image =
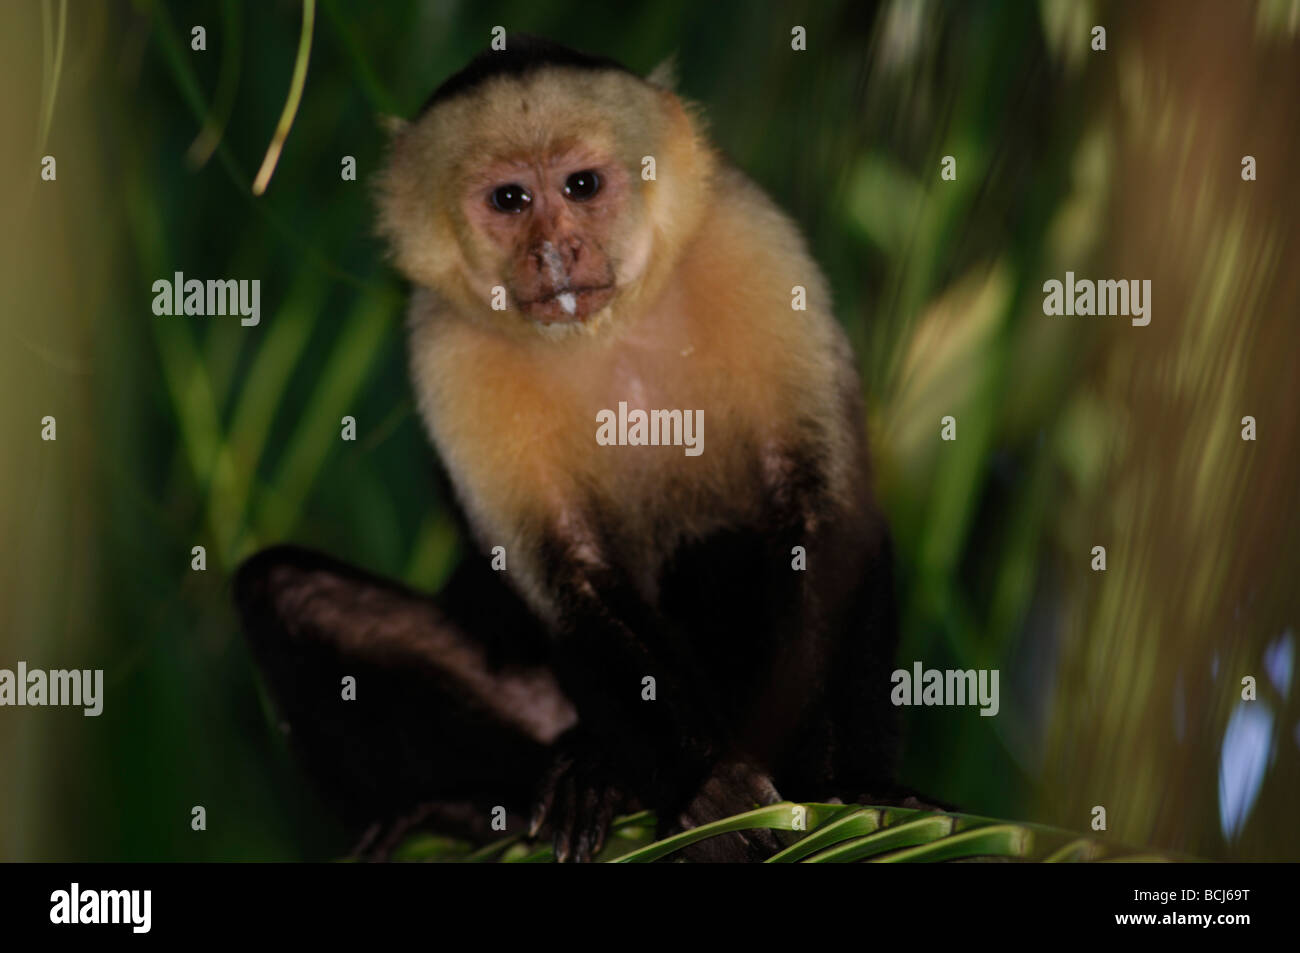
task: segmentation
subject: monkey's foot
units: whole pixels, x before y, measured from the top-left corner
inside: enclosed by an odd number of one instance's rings
[[[780,801],[781,797],[768,774],[742,761],[719,761],[678,818],[679,829],[689,829]],[[754,862],[764,860],[783,847],[774,833],[764,828],[718,835],[683,849],[681,857],[692,862]]]

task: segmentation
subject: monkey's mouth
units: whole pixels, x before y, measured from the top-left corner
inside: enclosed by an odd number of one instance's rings
[[[566,288],[532,300],[520,302],[520,308],[528,317],[543,324],[569,323],[582,321],[605,306],[614,295],[615,286],[611,283],[605,285]]]

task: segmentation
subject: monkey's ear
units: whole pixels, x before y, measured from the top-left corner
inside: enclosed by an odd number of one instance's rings
[[[671,54],[654,68],[646,78],[647,82],[670,92],[675,92],[678,84],[678,75],[676,54]]]
[[[384,114],[379,117],[379,126],[391,137],[395,137],[406,129],[409,125],[408,121],[397,116]]]

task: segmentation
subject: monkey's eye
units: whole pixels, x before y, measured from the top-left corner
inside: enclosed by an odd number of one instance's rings
[[[572,174],[566,179],[564,192],[567,197],[576,201],[585,201],[593,197],[599,191],[601,183],[598,174],[593,170],[583,170]]]
[[[523,186],[513,183],[497,187],[491,194],[489,198],[490,203],[494,209],[502,213],[517,214],[525,210],[531,203],[531,196]]]

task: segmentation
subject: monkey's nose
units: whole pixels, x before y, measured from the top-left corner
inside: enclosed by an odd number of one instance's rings
[[[531,252],[531,256],[539,272],[545,275],[552,284],[558,287],[568,286],[569,274],[577,262],[582,242],[577,238],[568,238],[554,241],[546,240],[535,246]]]

